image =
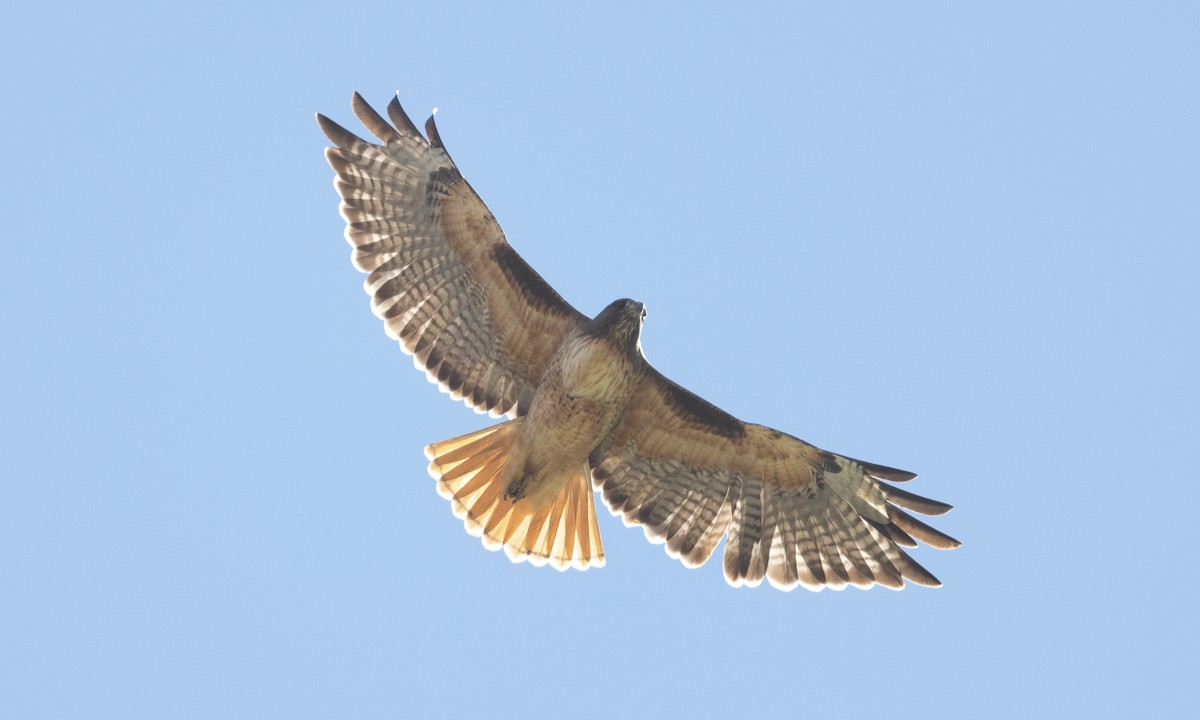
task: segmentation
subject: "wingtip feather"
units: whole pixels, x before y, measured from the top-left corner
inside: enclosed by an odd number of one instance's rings
[[[319,127],[329,140],[337,147],[345,147],[352,146],[363,141],[353,133],[343,127],[339,124],[320,113],[316,113],[316,119]]]
[[[950,504],[928,498],[885,484],[882,488],[890,503],[930,516],[938,516],[946,514],[954,508]]]
[[[961,542],[954,538],[924,523],[898,508],[890,507],[888,512],[890,521],[899,527],[911,536],[935,548],[945,550],[955,549],[961,546]]]
[[[406,136],[419,138],[425,142],[418,129],[403,108],[399,100],[398,92],[389,103],[386,110],[392,122],[400,133]]]
[[[352,96],[352,109],[364,126],[384,144],[398,139],[402,137],[379,113],[374,110],[357,90]]]
[[[425,124],[426,133],[428,137],[430,145],[435,148],[444,149],[444,145],[441,138],[436,125],[435,118],[437,112],[436,107],[433,112],[427,120]]]

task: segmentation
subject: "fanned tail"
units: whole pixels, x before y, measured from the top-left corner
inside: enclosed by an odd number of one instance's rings
[[[587,469],[583,466],[566,478],[560,491],[548,499],[533,497],[514,499],[505,496],[511,476],[504,466],[520,434],[522,419],[516,419],[468,434],[431,444],[425,448],[430,474],[437,480],[439,494],[450,500],[455,516],[463,520],[468,533],[482,538],[483,545],[492,550],[503,549],[513,562],[528,561],[537,567],[549,563],[559,571],[572,567],[583,570],[604,565],[604,556]]]

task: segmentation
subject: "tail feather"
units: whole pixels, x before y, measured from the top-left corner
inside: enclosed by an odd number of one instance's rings
[[[552,503],[547,503],[539,509],[528,515],[529,522],[524,525],[524,534],[520,536],[518,541],[505,546],[505,552],[513,562],[519,562],[523,559],[523,555],[527,555],[530,562],[536,566],[544,565],[548,558],[548,553],[539,552],[543,538],[547,531],[549,513]],[[527,552],[521,552],[525,548],[529,548]]]
[[[549,563],[557,569],[598,567],[604,565],[604,554],[596,517],[594,499],[586,467],[582,466],[563,481],[562,490],[548,500],[512,499],[505,496],[509,475],[504,472],[509,453],[520,436],[522,419],[516,419],[475,432],[429,445],[426,449],[431,475],[437,480],[439,494],[450,500],[454,514],[462,520],[469,533],[481,537],[484,546],[492,550],[502,549],[515,562],[527,561],[538,566]]]
[[[563,522],[564,511],[566,510],[567,500],[565,493],[557,495],[553,503],[547,524],[548,532],[544,539],[544,545],[543,554],[547,557],[564,556],[565,552],[566,533]]]

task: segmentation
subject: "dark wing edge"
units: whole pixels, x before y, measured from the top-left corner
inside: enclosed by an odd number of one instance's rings
[[[601,492],[607,506],[629,526],[640,525],[649,541],[664,544],[667,554],[691,568],[705,564],[724,537],[724,574],[729,585],[757,586],[765,577],[772,586],[785,590],[883,586],[899,590],[907,581],[935,588],[942,583],[903,550],[921,542],[942,550],[960,546],[958,541],[909,515],[903,508],[928,515],[941,515],[952,506],[897,489],[882,479],[911,479],[914,474],[835,455],[782,432],[740,421],[649,368],[633,406],[602,445],[590,456],[594,488]]]
[[[333,169],[354,266],[368,275],[363,286],[372,299],[372,311],[384,322],[386,331],[442,391],[480,412],[515,417],[524,414],[546,362],[563,335],[587,319],[564,300],[512,249],[486,206],[462,176],[444,148],[432,116],[426,126],[429,140],[423,137],[395,97],[387,108],[390,123],[355,92],[351,106],[362,123],[382,144],[368,143],[323,115],[316,115],[320,128],[335,147],[325,149],[326,158]]]

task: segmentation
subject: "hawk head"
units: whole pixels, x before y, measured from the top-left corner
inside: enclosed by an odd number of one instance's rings
[[[626,298],[613,301],[593,319],[589,322],[585,332],[594,337],[607,338],[623,349],[633,352],[639,347],[640,335],[642,324],[646,316],[645,304]]]

